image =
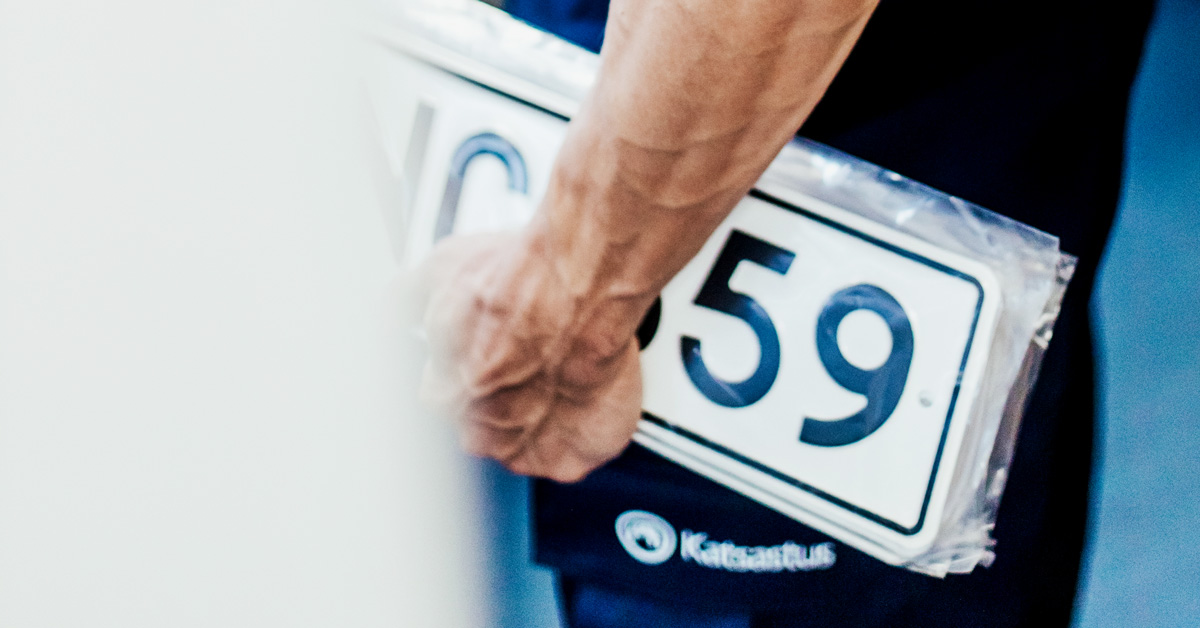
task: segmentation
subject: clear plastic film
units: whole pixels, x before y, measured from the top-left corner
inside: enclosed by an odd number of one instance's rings
[[[968,572],[994,558],[991,534],[1023,412],[1075,261],[1059,251],[1057,238],[817,143],[797,138],[773,161],[752,192],[665,290],[643,331],[644,419],[635,440],[673,460],[888,563],[936,576]],[[416,265],[445,234],[516,227],[530,219],[569,121],[600,65],[596,57],[474,0],[390,4],[366,26],[378,47],[369,87],[384,149],[405,189],[395,222],[405,226],[396,247],[407,264]]]

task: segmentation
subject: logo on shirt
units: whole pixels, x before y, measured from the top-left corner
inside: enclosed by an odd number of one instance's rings
[[[709,539],[707,533],[684,530],[681,534],[681,559],[686,562],[691,561],[708,568],[734,572],[773,573],[821,570],[829,569],[837,561],[832,541],[807,546],[789,541],[775,546],[739,546],[730,541],[717,542]]]
[[[652,513],[639,510],[631,510],[623,513],[616,519],[615,528],[618,539],[626,551],[637,561],[647,565],[655,565],[662,564],[674,555],[677,545],[676,531],[672,525],[664,519]]]
[[[837,560],[834,543],[828,542],[806,545],[790,541],[770,546],[742,546],[728,540],[718,541],[710,540],[708,534],[685,529],[678,533],[672,525],[660,516],[642,510],[628,510],[616,518],[615,529],[619,542],[632,558],[645,565],[659,565],[670,559],[678,548],[681,560],[705,568],[736,573],[775,573],[825,570],[833,567]]]

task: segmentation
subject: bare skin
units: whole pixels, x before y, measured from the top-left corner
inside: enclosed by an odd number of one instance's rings
[[[433,352],[422,382],[426,402],[457,419],[467,451],[499,460],[516,473],[572,482],[619,454],[630,441],[641,412],[641,376],[634,332],[659,291],[695,254],[811,112],[859,36],[878,0],[613,0],[597,83],[569,128],[538,215],[522,233],[500,236],[449,237],[435,251],[425,271],[425,325]]]

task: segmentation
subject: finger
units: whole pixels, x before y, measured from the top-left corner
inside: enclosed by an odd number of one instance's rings
[[[413,299],[421,314],[421,329],[433,353],[451,361],[461,359],[464,348],[470,345],[479,332],[470,323],[477,308],[479,297],[491,282],[497,266],[494,260],[508,236],[493,234],[483,234],[463,237],[455,236],[443,241],[416,274]]]
[[[621,354],[620,365],[613,380],[592,395],[584,395],[584,403],[559,396],[541,427],[526,446],[505,463],[515,473],[546,477],[561,482],[577,482],[592,471],[618,456],[629,445],[641,416],[641,383],[640,356],[635,342],[631,341],[628,349]]]
[[[473,399],[468,403],[462,426],[464,437],[472,451],[502,461],[515,457],[530,443],[550,414],[554,397],[544,376],[540,376],[533,381],[494,392],[486,397]]]
[[[570,400],[563,400],[553,422],[554,433],[546,437],[562,440],[562,446],[569,446],[576,456],[598,466],[619,455],[629,444],[641,418],[642,397],[640,355],[633,341],[621,355],[612,379],[580,403]]]
[[[596,462],[575,456],[567,449],[559,449],[543,447],[533,447],[523,450],[519,455],[503,462],[504,466],[514,473],[525,476],[546,478],[561,483],[567,484],[579,482],[599,466]]]
[[[436,244],[428,257],[410,274],[411,296],[418,311],[424,311],[435,291],[456,285],[456,281],[463,270],[475,266],[476,262],[512,240],[514,235],[507,232],[495,232],[469,235],[453,235]]]

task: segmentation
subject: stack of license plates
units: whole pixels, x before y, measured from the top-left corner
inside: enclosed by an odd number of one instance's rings
[[[1018,414],[1011,390],[1030,369],[1029,348],[1038,346],[1038,326],[1055,307],[1067,274],[1054,239],[814,143],[798,140],[786,147],[769,171],[662,294],[643,327],[644,418],[634,439],[674,461],[886,561],[936,575],[969,569],[990,559],[990,530],[1011,444]],[[405,187],[403,205],[394,217],[407,266],[419,264],[440,237],[460,233],[520,227],[536,209],[571,115],[589,86],[598,64],[593,56],[478,3],[442,3],[381,18],[373,33],[379,48],[370,90],[386,152]],[[1010,276],[1002,255],[981,253],[954,233],[973,233],[984,242],[1012,243],[1041,283]],[[1029,294],[1006,294],[1015,285]]]

